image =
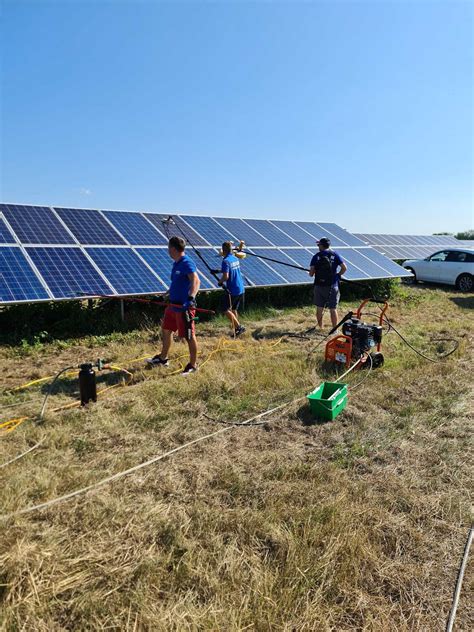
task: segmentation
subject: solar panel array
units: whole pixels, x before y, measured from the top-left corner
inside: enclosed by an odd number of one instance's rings
[[[222,242],[244,240],[249,251],[257,255],[308,268],[316,249],[315,240],[327,236],[349,266],[345,276],[351,281],[408,276],[408,272],[368,246],[361,237],[352,235],[334,223],[173,215],[172,222],[167,222],[169,216],[155,213],[0,204],[0,304],[84,298],[107,295],[121,296],[162,293],[168,289],[172,262],[166,249],[169,235],[182,236],[199,249],[200,254],[212,269],[220,269],[222,259],[219,252]],[[249,255],[241,263],[246,286],[277,286],[310,282],[307,272]],[[219,289],[216,280],[199,258],[191,251],[201,277],[201,287],[205,290]]]
[[[450,235],[403,235],[381,234],[359,234],[355,235],[366,245],[369,245],[380,253],[393,260],[419,259],[427,257],[439,250],[448,247],[467,247],[461,241]],[[474,247],[474,242],[471,242],[471,247]]]

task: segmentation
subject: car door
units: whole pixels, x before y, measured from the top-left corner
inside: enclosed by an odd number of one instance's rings
[[[445,270],[443,276],[443,282],[454,285],[459,275],[464,272],[467,272],[467,265],[466,265],[468,256],[466,252],[458,251],[450,251],[447,256]]]
[[[445,250],[433,254],[424,264],[422,268],[422,275],[416,275],[421,280],[436,282],[443,282],[442,277],[446,272],[444,268],[449,251]]]

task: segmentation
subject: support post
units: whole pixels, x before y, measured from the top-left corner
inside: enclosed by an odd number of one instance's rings
[[[124,322],[125,320],[125,303],[123,299],[121,299],[120,302],[120,309],[121,321]]]

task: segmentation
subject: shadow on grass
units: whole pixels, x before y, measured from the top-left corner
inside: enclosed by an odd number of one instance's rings
[[[62,394],[74,399],[79,398],[79,384],[78,377],[69,378],[65,377],[59,379],[54,385],[52,391],[52,395]],[[122,372],[116,371],[108,371],[103,373],[96,372],[96,382],[97,390],[120,383],[124,380],[125,376]],[[40,391],[45,395],[50,389],[52,380],[42,384]],[[79,368],[76,372],[79,373]]]
[[[318,426],[330,423],[330,420],[326,420],[321,418],[314,417],[308,404],[304,403],[296,412],[296,416],[300,421],[302,425],[306,427],[311,426]]]
[[[450,300],[458,306],[464,309],[474,309],[474,296],[453,296],[455,297],[450,297]]]

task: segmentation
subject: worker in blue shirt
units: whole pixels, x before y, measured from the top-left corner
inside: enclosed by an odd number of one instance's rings
[[[222,276],[219,281],[219,285],[225,289],[225,293],[222,298],[221,305],[221,309],[232,325],[233,335],[238,336],[245,332],[245,328],[240,323],[238,317],[238,310],[243,300],[245,290],[239,259],[232,254],[232,242],[227,241],[222,244],[222,251],[223,259],[221,269]]]
[[[347,271],[347,267],[340,255],[336,252],[330,249],[330,238],[323,237],[317,243],[320,251],[314,255],[311,261],[309,275],[314,278],[314,303],[316,307],[316,313],[318,326],[322,329],[324,307],[328,306],[329,308],[332,326],[336,326],[338,322],[338,314],[337,309],[340,297],[339,284],[341,276]]]
[[[171,345],[173,332],[177,332],[179,336],[185,338],[188,345],[190,356],[189,362],[181,374],[188,375],[197,371],[197,354],[198,350],[194,322],[196,303],[196,298],[200,285],[200,281],[195,263],[185,253],[185,240],[175,236],[170,239],[168,245],[168,251],[173,263],[171,274],[171,283],[169,291],[170,303],[176,306],[167,306],[162,323],[162,348],[161,353],[146,361],[153,366],[169,366],[168,353]]]

